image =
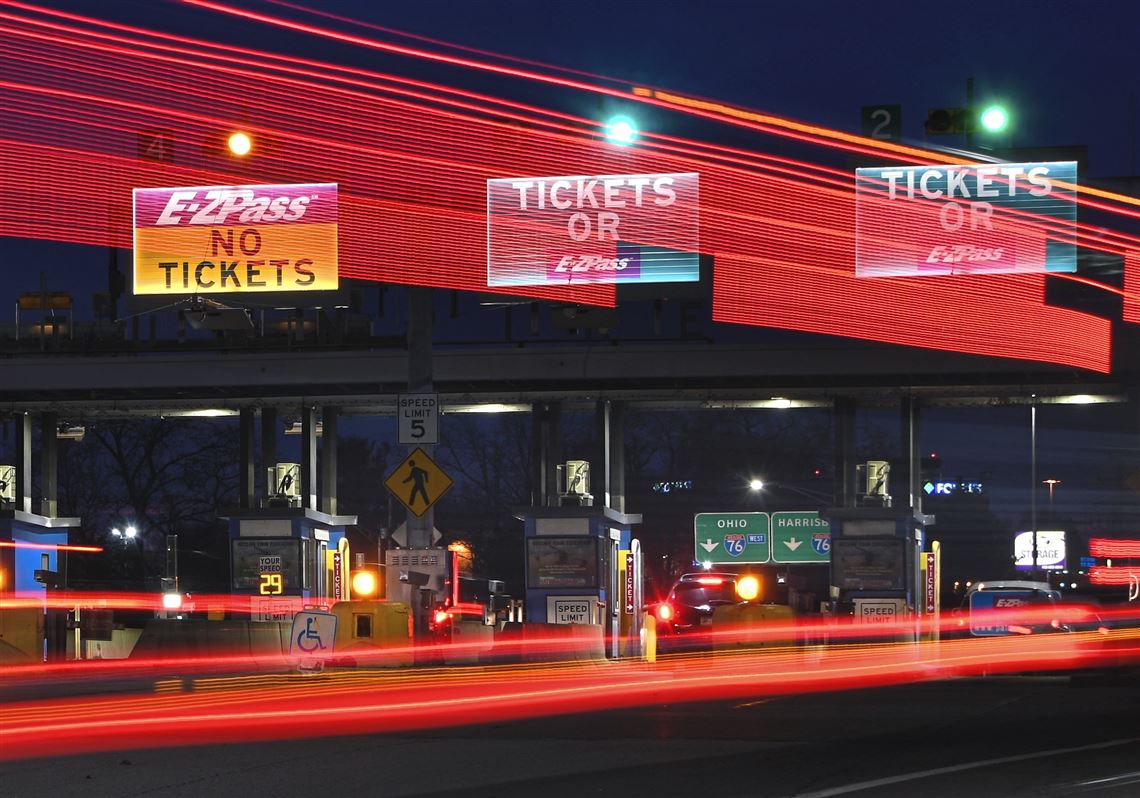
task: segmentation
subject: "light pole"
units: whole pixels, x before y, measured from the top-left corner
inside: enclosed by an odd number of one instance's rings
[[[1031,410],[1031,527],[1032,537],[1032,578],[1037,579],[1038,561],[1037,516],[1036,483],[1036,425],[1037,407],[1036,396],[1035,393],[1032,397]]]

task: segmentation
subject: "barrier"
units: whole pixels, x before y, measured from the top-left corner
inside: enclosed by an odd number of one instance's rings
[[[413,617],[407,604],[399,602],[370,600],[339,601],[330,609],[337,619],[336,645],[332,665],[354,666],[359,664],[398,667],[414,665],[414,653],[412,637]]]
[[[558,661],[606,661],[604,626],[599,624],[507,623],[503,624],[495,633],[493,655],[497,661],[547,662]]]
[[[7,664],[26,664],[30,662],[42,662],[44,658],[44,609],[36,607],[0,608],[0,666]]]
[[[451,625],[451,642],[443,647],[442,656],[444,663],[450,665],[458,665],[477,664],[487,658],[494,648],[495,640],[495,627],[487,625],[478,620],[466,620],[454,619]]]
[[[797,635],[794,626],[795,617],[793,609],[786,605],[751,603],[718,606],[714,610],[712,621],[713,651],[723,651],[788,646],[797,643]],[[773,628],[782,628],[787,632],[773,636]]]
[[[195,619],[154,619],[148,621],[130,654],[129,659],[156,657],[168,658],[177,657],[241,656],[278,658],[288,653],[291,623],[282,622],[254,622],[243,620],[215,621]]]

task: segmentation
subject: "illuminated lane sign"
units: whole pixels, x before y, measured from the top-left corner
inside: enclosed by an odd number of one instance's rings
[[[1076,272],[1075,232],[1077,163],[1069,162],[1003,163],[962,166],[905,166],[857,169],[856,174],[856,276],[862,277],[923,276],[1010,273]]]
[[[338,216],[336,184],[307,184],[299,185],[261,185],[134,189],[134,293],[138,295],[174,295],[335,290],[338,286]]]
[[[699,174],[693,173],[510,178],[492,179],[487,182],[488,224],[488,287],[583,284],[695,282],[699,280]]]

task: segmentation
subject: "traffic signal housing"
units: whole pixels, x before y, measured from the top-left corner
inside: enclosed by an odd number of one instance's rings
[[[973,116],[968,109],[957,107],[943,107],[930,109],[925,124],[925,129],[928,134],[950,134],[973,133],[975,128]]]

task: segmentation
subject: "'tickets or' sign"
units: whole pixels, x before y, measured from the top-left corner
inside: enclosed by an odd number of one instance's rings
[[[261,185],[134,189],[134,294],[139,295],[173,295],[334,290],[338,287],[337,184],[306,184],[302,185]]]
[[[1077,163],[1059,162],[883,167],[856,170],[857,198],[856,274],[860,277],[919,276],[1008,273],[1076,272],[1075,228]]]
[[[691,173],[508,178],[488,180],[488,287],[596,283],[659,282],[691,282],[699,280],[699,174]]]

